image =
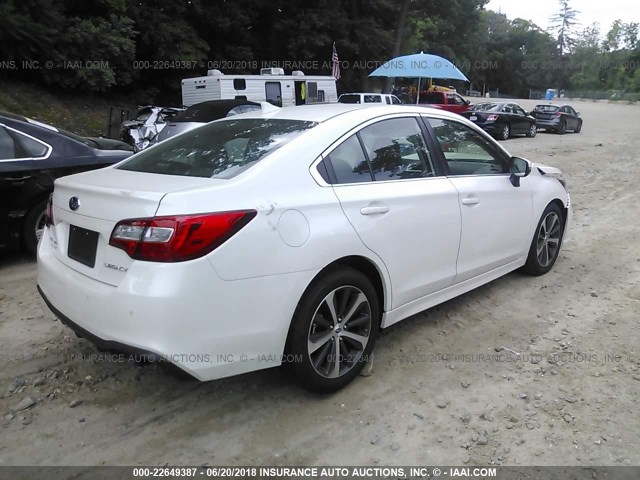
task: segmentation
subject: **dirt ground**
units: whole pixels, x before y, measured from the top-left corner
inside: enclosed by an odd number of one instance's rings
[[[512,153],[565,170],[575,211],[571,242],[566,244],[553,271],[538,279],[516,272],[404,322],[380,334],[372,377],[361,377],[336,395],[318,396],[294,386],[280,368],[207,383],[181,378],[156,365],[104,361],[94,356],[96,349],[56,321],[36,292],[36,262],[11,252],[0,253],[0,465],[134,465],[139,464],[250,465],[429,465],[640,465],[640,193],[640,106],[572,101],[586,120],[581,134],[539,134],[535,139],[519,138],[503,142]],[[531,108],[534,102],[522,101],[524,108]]]

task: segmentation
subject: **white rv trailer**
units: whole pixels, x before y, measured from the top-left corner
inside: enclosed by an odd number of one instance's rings
[[[268,102],[278,106],[290,106],[313,103],[333,103],[337,101],[336,79],[331,76],[305,76],[302,71],[293,71],[291,75],[285,75],[282,68],[266,68],[260,70],[260,75],[226,75],[218,70],[209,70],[206,76],[186,79],[182,79],[182,102],[185,107],[198,103],[211,100],[232,99],[245,99],[257,102]]]

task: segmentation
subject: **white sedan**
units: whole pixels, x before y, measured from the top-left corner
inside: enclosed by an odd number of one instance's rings
[[[334,391],[352,380],[368,360],[379,330],[520,268],[539,276],[553,267],[573,213],[560,170],[510,156],[499,144],[464,118],[438,110],[412,106],[374,106],[333,104],[284,108],[274,112],[245,114],[216,121],[154,146],[112,167],[58,179],[47,212],[47,226],[38,251],[38,289],[53,312],[78,334],[103,347],[145,354],[150,358],[168,361],[204,381],[287,363],[299,383],[316,391]]]

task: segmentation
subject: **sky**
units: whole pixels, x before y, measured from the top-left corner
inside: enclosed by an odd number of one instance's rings
[[[581,24],[577,27],[578,31],[596,22],[600,23],[601,33],[606,34],[614,20],[621,19],[624,23],[635,22],[640,23],[640,2],[636,0],[570,0],[570,6],[579,12],[577,19]],[[485,8],[504,13],[509,19],[520,18],[531,20],[543,29],[549,28],[549,18],[560,9],[558,0],[538,0],[534,2],[519,0],[490,0]]]

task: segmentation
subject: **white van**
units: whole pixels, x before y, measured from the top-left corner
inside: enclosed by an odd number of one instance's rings
[[[344,93],[338,99],[338,103],[356,104],[365,103],[390,104],[400,104],[402,103],[398,97],[392,94],[370,93]]]

